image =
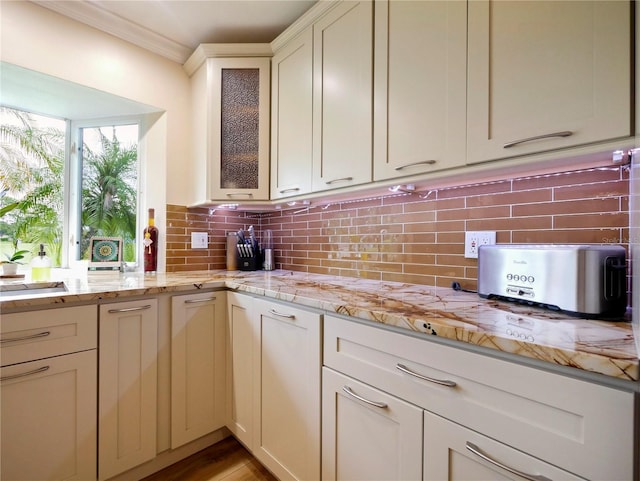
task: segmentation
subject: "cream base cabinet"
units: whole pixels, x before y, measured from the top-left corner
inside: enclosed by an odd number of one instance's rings
[[[220,428],[225,425],[225,343],[226,317],[225,292],[209,292],[172,297],[171,339],[171,448],[174,449]]]
[[[345,1],[339,3],[314,23],[313,54],[314,96],[313,105],[313,191],[321,191],[371,182],[372,178],[372,25],[373,1]]]
[[[449,345],[325,315],[324,320],[324,365],[332,369],[425,410],[425,435],[424,473],[427,480],[456,479],[496,479],[496,474],[479,475],[490,469],[502,474],[508,470],[496,468],[496,461],[523,473],[543,473],[549,480],[567,479],[620,480],[634,479],[638,444],[634,419],[637,401],[632,384],[625,390],[534,368],[453,347]],[[466,447],[467,440],[493,461],[483,460]],[[387,439],[380,435],[373,443],[386,443]],[[330,456],[332,447],[323,449],[323,457]],[[367,393],[366,399],[377,401],[375,395]],[[324,421],[328,418],[323,405]],[[454,426],[464,427],[464,433]]]
[[[156,457],[157,429],[157,336],[158,329],[157,298],[132,301],[101,305],[99,312],[99,397],[98,402],[99,430],[98,475],[101,480],[107,479]]]
[[[0,356],[3,366],[0,371],[0,479],[8,481],[95,481],[97,474],[97,306],[79,306],[16,313],[2,314]]]
[[[327,481],[342,480],[393,480],[418,481],[422,479],[422,422],[423,410],[397,398],[325,367],[323,371],[322,419],[322,479]]]
[[[96,479],[96,442],[97,434],[95,414],[97,386],[96,379],[96,349],[89,351],[50,358],[2,368],[0,376],[1,416],[1,479],[8,481],[19,481],[71,480],[82,481]]]
[[[467,3],[462,1],[394,1],[375,1],[374,88],[374,181],[382,180],[431,172],[464,165],[466,152],[466,53]]]
[[[260,402],[254,398],[254,393],[258,391],[255,386],[258,374],[255,366],[259,344],[259,324],[253,313],[255,298],[250,296],[231,292],[227,292],[227,388],[227,426],[237,439],[245,445],[249,450],[253,450],[255,430],[254,413],[254,402]]]
[[[312,172],[312,135],[313,71],[312,28],[308,28],[275,53],[272,59],[272,88],[271,127],[271,199],[277,199],[311,192]]]
[[[228,293],[230,355],[228,383],[229,388],[228,427],[259,461],[281,480],[316,480],[320,478],[320,436],[321,316],[313,312],[236,293]]]
[[[319,314],[287,305],[261,300],[256,302],[260,333],[260,344],[255,366],[258,373],[258,390],[256,398],[260,403],[254,403],[256,428],[253,451],[255,456],[281,480],[315,480],[320,478],[320,445],[321,349],[321,318]]]
[[[551,1],[527,2],[494,0],[468,1],[469,28],[468,33],[468,117],[467,162],[474,163],[541,152],[631,136],[631,74],[630,70],[631,26],[631,1]]]
[[[584,479],[494,440],[436,415],[425,411],[424,428],[424,481],[448,480],[452,481],[507,480],[520,481],[524,479],[543,481],[559,480],[576,481]]]

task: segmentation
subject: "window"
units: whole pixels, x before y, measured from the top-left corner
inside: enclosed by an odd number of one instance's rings
[[[3,256],[17,250],[28,250],[33,256],[42,242],[54,266],[67,266],[70,259],[89,259],[88,248],[91,236],[118,237],[123,239],[123,260],[136,263],[136,238],[138,213],[138,123],[113,120],[83,124],[2,108],[2,145],[0,163],[0,252]],[[29,254],[23,261],[31,260]]]
[[[72,178],[73,185],[77,186],[75,207],[77,209],[74,235],[75,244],[69,256],[73,259],[89,259],[88,247],[92,236],[123,238],[123,261],[128,262],[136,262],[136,246],[138,191],[138,124],[115,125],[109,122],[106,126],[78,127],[76,145],[81,146],[77,151],[77,178]]]

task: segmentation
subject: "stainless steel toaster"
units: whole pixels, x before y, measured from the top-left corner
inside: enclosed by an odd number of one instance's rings
[[[482,245],[478,251],[478,295],[487,298],[503,298],[564,311],[586,317],[612,317],[621,316],[626,312],[627,302],[626,251],[624,247],[612,245]]]

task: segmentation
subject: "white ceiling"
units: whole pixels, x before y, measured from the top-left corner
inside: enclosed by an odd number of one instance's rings
[[[318,0],[32,0],[37,4],[140,46],[183,64],[200,43],[269,43],[312,6]]]

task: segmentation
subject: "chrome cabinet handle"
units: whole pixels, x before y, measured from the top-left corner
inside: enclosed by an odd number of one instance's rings
[[[458,384],[456,382],[449,380],[442,380],[425,376],[415,372],[405,366],[405,365],[399,363],[395,366],[400,371],[420,379],[430,382],[449,387],[454,387]]]
[[[245,192],[237,192],[233,193],[227,193],[226,196],[229,197],[239,197],[237,196],[246,197],[253,197],[253,193]]]
[[[187,304],[203,303],[204,302],[215,301],[216,299],[216,297],[209,297],[211,298],[201,299],[197,299],[185,300],[184,303]]]
[[[387,408],[387,404],[385,403],[372,401],[362,397],[353,392],[348,386],[343,386],[343,391],[356,399],[365,403],[381,409]]]
[[[432,165],[436,163],[436,160],[430,159],[431,160],[420,161],[412,163],[397,167],[394,169],[397,171],[403,170],[403,169],[415,166],[422,165]]]
[[[466,449],[482,459],[490,463],[511,473],[521,477],[530,481],[552,481],[551,479],[541,475],[536,475],[525,473],[514,468],[512,468],[498,461],[493,459],[487,455],[482,452],[476,445],[468,441],[466,443]]]
[[[300,188],[298,187],[290,187],[292,188],[287,188],[279,190],[278,192],[281,194],[289,193],[292,192],[296,192],[300,190]]]
[[[16,338],[2,339],[1,338],[0,343],[8,343],[21,341],[26,340],[35,339],[49,336],[52,333],[49,331],[45,331],[39,333]]]
[[[272,309],[269,310],[269,313],[274,315],[280,317],[293,320],[294,318],[295,320],[295,315],[291,314],[287,314],[281,313],[272,308]]]
[[[559,131],[561,132],[556,132],[527,138],[509,142],[504,144],[502,148],[509,148],[523,143],[550,138],[559,137],[567,137],[573,135],[573,131]]]
[[[151,305],[145,305],[145,306],[126,308],[118,309],[114,309],[108,310],[108,313],[121,313],[137,311],[149,309],[151,308]]]
[[[16,379],[44,372],[50,369],[50,366],[43,366],[43,367],[22,373],[11,375],[0,377],[0,382],[5,381]]]
[[[354,180],[352,179],[354,178],[350,176],[348,177],[341,178],[330,180],[331,181],[326,181],[326,184],[329,185],[340,182],[346,182]]]

